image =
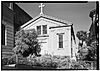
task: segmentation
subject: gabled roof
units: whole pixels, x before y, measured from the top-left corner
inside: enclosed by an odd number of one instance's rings
[[[30,24],[38,19],[42,17],[43,18],[44,18],[54,21],[67,25],[71,25],[73,23],[71,22],[70,22],[63,20],[52,17],[47,15],[41,14],[37,16],[23,25],[20,27],[23,28]]]

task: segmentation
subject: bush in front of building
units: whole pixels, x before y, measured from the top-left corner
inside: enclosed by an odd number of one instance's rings
[[[93,66],[93,63],[95,62],[91,61],[71,61],[71,64],[70,69],[80,69],[91,70],[95,70],[97,68]]]
[[[2,65],[7,65],[8,63],[8,58],[3,58],[2,61]]]
[[[16,58],[14,57],[10,58],[10,57],[6,58],[3,58],[2,61],[2,65],[5,65],[16,64]]]
[[[80,48],[78,52],[79,53],[78,58],[79,56],[79,60],[92,61],[97,61],[97,43],[96,42],[92,42],[91,45],[92,46],[85,46]]]
[[[18,31],[15,35],[15,48],[13,50],[17,56],[17,54],[20,54],[24,57],[28,57],[31,53],[31,55],[34,54],[37,56],[39,55],[39,53],[41,50],[40,46],[38,42],[37,36],[37,32],[33,29],[29,30],[22,30]]]
[[[71,63],[71,69],[85,69],[84,65],[86,65],[85,62],[83,62],[81,63],[73,60]],[[83,64],[82,65],[82,63],[83,63]]]
[[[26,58],[22,60],[19,61],[19,64],[29,65],[35,67],[48,68],[49,68],[52,69],[50,68],[57,69],[83,69],[90,70],[94,68],[91,68],[91,64],[89,62],[83,61],[78,61],[72,60],[68,57],[64,56],[54,56],[46,54],[47,55],[44,55],[40,57],[34,57],[30,59],[30,60]]]
[[[37,57],[25,60],[21,61],[19,61],[20,64],[24,64],[33,66],[42,67],[48,67],[58,69],[68,69],[70,64],[69,65],[70,61],[70,58],[68,57],[54,56],[47,54],[44,55],[40,57]]]
[[[53,61],[53,57],[50,55],[42,55],[44,56],[34,58],[35,62],[34,60],[34,66],[49,67],[52,67],[56,68],[57,67],[57,63]]]

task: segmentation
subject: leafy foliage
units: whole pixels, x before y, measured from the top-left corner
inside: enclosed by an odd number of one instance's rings
[[[15,36],[15,45],[16,45],[14,49],[13,49],[16,54],[20,54],[19,53],[23,55],[23,57],[26,57],[30,55],[28,54],[32,54],[35,53],[33,54],[38,55],[40,51],[41,51],[40,46],[38,42],[37,35],[36,31],[33,29],[29,30],[24,30],[26,31],[22,30],[18,31]]]
[[[85,60],[92,61],[97,60],[97,47],[96,42],[92,42],[90,46],[81,47],[79,51],[78,50],[79,56],[79,57],[81,60]]]
[[[70,60],[68,57],[54,56],[51,56],[51,55],[46,54],[40,57],[31,58],[29,61],[27,60],[28,61],[23,60],[25,61],[21,61],[18,63],[28,64],[33,66],[46,67],[50,67],[60,69],[65,69],[69,68],[69,64]],[[30,62],[28,63],[26,62]]]
[[[2,65],[4,65],[15,64],[16,62],[16,61],[15,57],[11,58],[3,58],[2,61]]]
[[[87,37],[87,32],[85,31],[78,31],[76,35],[77,36],[79,40],[81,40],[85,41],[85,40]]]
[[[82,41],[82,43],[79,43],[79,44],[82,48],[83,42],[84,41],[87,39],[87,32],[85,31],[78,31],[76,35],[80,41],[81,39]]]
[[[93,60],[91,61],[97,60],[97,43],[96,42],[92,42],[90,47],[88,49],[88,55],[86,56],[87,60]]]
[[[8,63],[8,58],[3,58],[2,61],[2,65],[7,65]]]
[[[87,46],[91,46],[92,42],[97,41],[96,36],[89,36],[86,40]]]
[[[91,62],[82,61],[78,61],[72,60],[68,57],[62,56],[52,56],[47,54],[45,55],[44,55],[40,57],[31,58],[30,61],[26,59],[20,60],[19,64],[21,64],[30,65],[34,67],[45,68],[46,70],[46,66],[48,70],[50,67],[51,70],[51,68],[58,69],[92,69],[91,66]],[[48,67],[49,67],[49,68],[48,68]]]
[[[53,61],[53,57],[50,55],[44,55],[40,57],[37,57],[35,61],[36,63],[35,64],[36,66],[49,67],[57,67],[57,63]]]
[[[81,39],[82,41],[82,43],[79,42],[79,48],[80,46],[78,53],[79,53],[79,57],[81,60],[85,60],[92,61],[97,59],[97,43],[98,43],[95,36],[93,36],[89,37],[91,36],[87,37],[87,33],[84,31],[78,31],[76,35],[80,41]],[[83,42],[84,40],[87,44],[88,45],[83,47],[82,44],[83,46]]]
[[[72,61],[71,64],[71,69],[85,69],[89,70],[93,68],[91,68],[91,63],[86,61]]]

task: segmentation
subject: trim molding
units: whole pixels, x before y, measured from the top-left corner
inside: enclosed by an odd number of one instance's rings
[[[49,29],[58,28],[66,27],[70,27],[72,25],[68,25],[66,26],[59,26],[53,27],[49,27]]]

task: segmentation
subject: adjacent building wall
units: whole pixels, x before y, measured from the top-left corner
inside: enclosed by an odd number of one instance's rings
[[[71,26],[67,27],[66,25],[66,27],[54,28],[50,29],[50,35],[49,33],[50,37],[49,36],[50,40],[49,42],[52,43],[49,45],[52,45],[48,48],[50,48],[49,52],[55,55],[68,56],[72,57],[71,56]],[[59,48],[59,36],[56,34],[63,34],[63,48]]]
[[[15,3],[3,2],[2,0],[1,6],[2,4],[1,9],[1,40],[2,44],[1,45],[2,53],[2,57],[8,57],[12,55],[13,53],[12,49],[14,48],[15,44],[15,39],[14,39],[16,31],[18,31],[21,25],[23,25],[23,24],[33,18],[31,17],[23,10],[16,4]]]
[[[2,29],[4,27],[0,26],[2,27],[0,28],[4,31],[6,32],[1,34],[4,34],[5,38],[4,36],[5,39],[1,39],[3,40],[0,42],[4,42],[4,44],[2,44],[2,56],[4,57],[8,57],[8,56],[13,54],[12,49],[14,45],[14,26],[13,21],[14,17],[13,19],[14,15],[14,12],[9,8],[8,8],[6,4],[2,3],[2,10],[1,14],[2,12],[2,17],[1,22],[2,20],[1,24],[5,26],[5,29]],[[2,35],[1,38],[3,37]]]

